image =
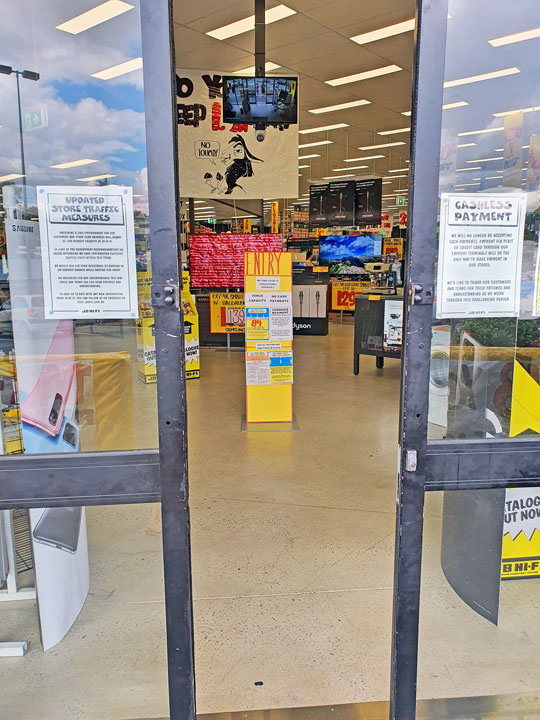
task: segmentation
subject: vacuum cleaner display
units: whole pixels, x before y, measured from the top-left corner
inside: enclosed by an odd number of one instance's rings
[[[327,274],[313,273],[313,267],[293,267],[293,286],[292,290],[293,312],[293,334],[328,335],[328,316],[327,307],[328,285],[329,280]]]

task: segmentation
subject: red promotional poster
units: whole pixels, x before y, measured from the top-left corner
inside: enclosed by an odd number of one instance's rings
[[[190,257],[191,287],[244,287],[244,252],[255,252],[281,251],[282,247],[281,235],[275,234],[213,234],[209,235],[189,235]]]

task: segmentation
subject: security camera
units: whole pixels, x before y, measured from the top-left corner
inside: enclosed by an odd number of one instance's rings
[[[262,128],[264,129],[256,129],[255,137],[258,142],[263,142],[265,138],[266,134],[266,129]]]

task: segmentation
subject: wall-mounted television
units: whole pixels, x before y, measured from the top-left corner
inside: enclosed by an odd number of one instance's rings
[[[293,124],[297,122],[298,77],[257,77],[223,76],[223,121],[227,123],[241,123],[254,124],[258,123],[273,124]]]
[[[382,255],[382,236],[371,234],[357,234],[359,235],[325,236],[320,236],[319,265],[327,266],[331,275],[355,275],[364,274],[363,265]]]

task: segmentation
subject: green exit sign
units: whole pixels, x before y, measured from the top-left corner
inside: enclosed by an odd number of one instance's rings
[[[30,131],[42,128],[48,126],[48,118],[47,109],[43,106],[38,108],[28,111],[23,114],[23,126],[26,131]]]
[[[397,198],[397,205],[400,206],[404,206],[405,204],[405,199],[404,197],[401,197]]]
[[[216,219],[214,218],[209,218],[208,221],[209,224],[216,224]]]

